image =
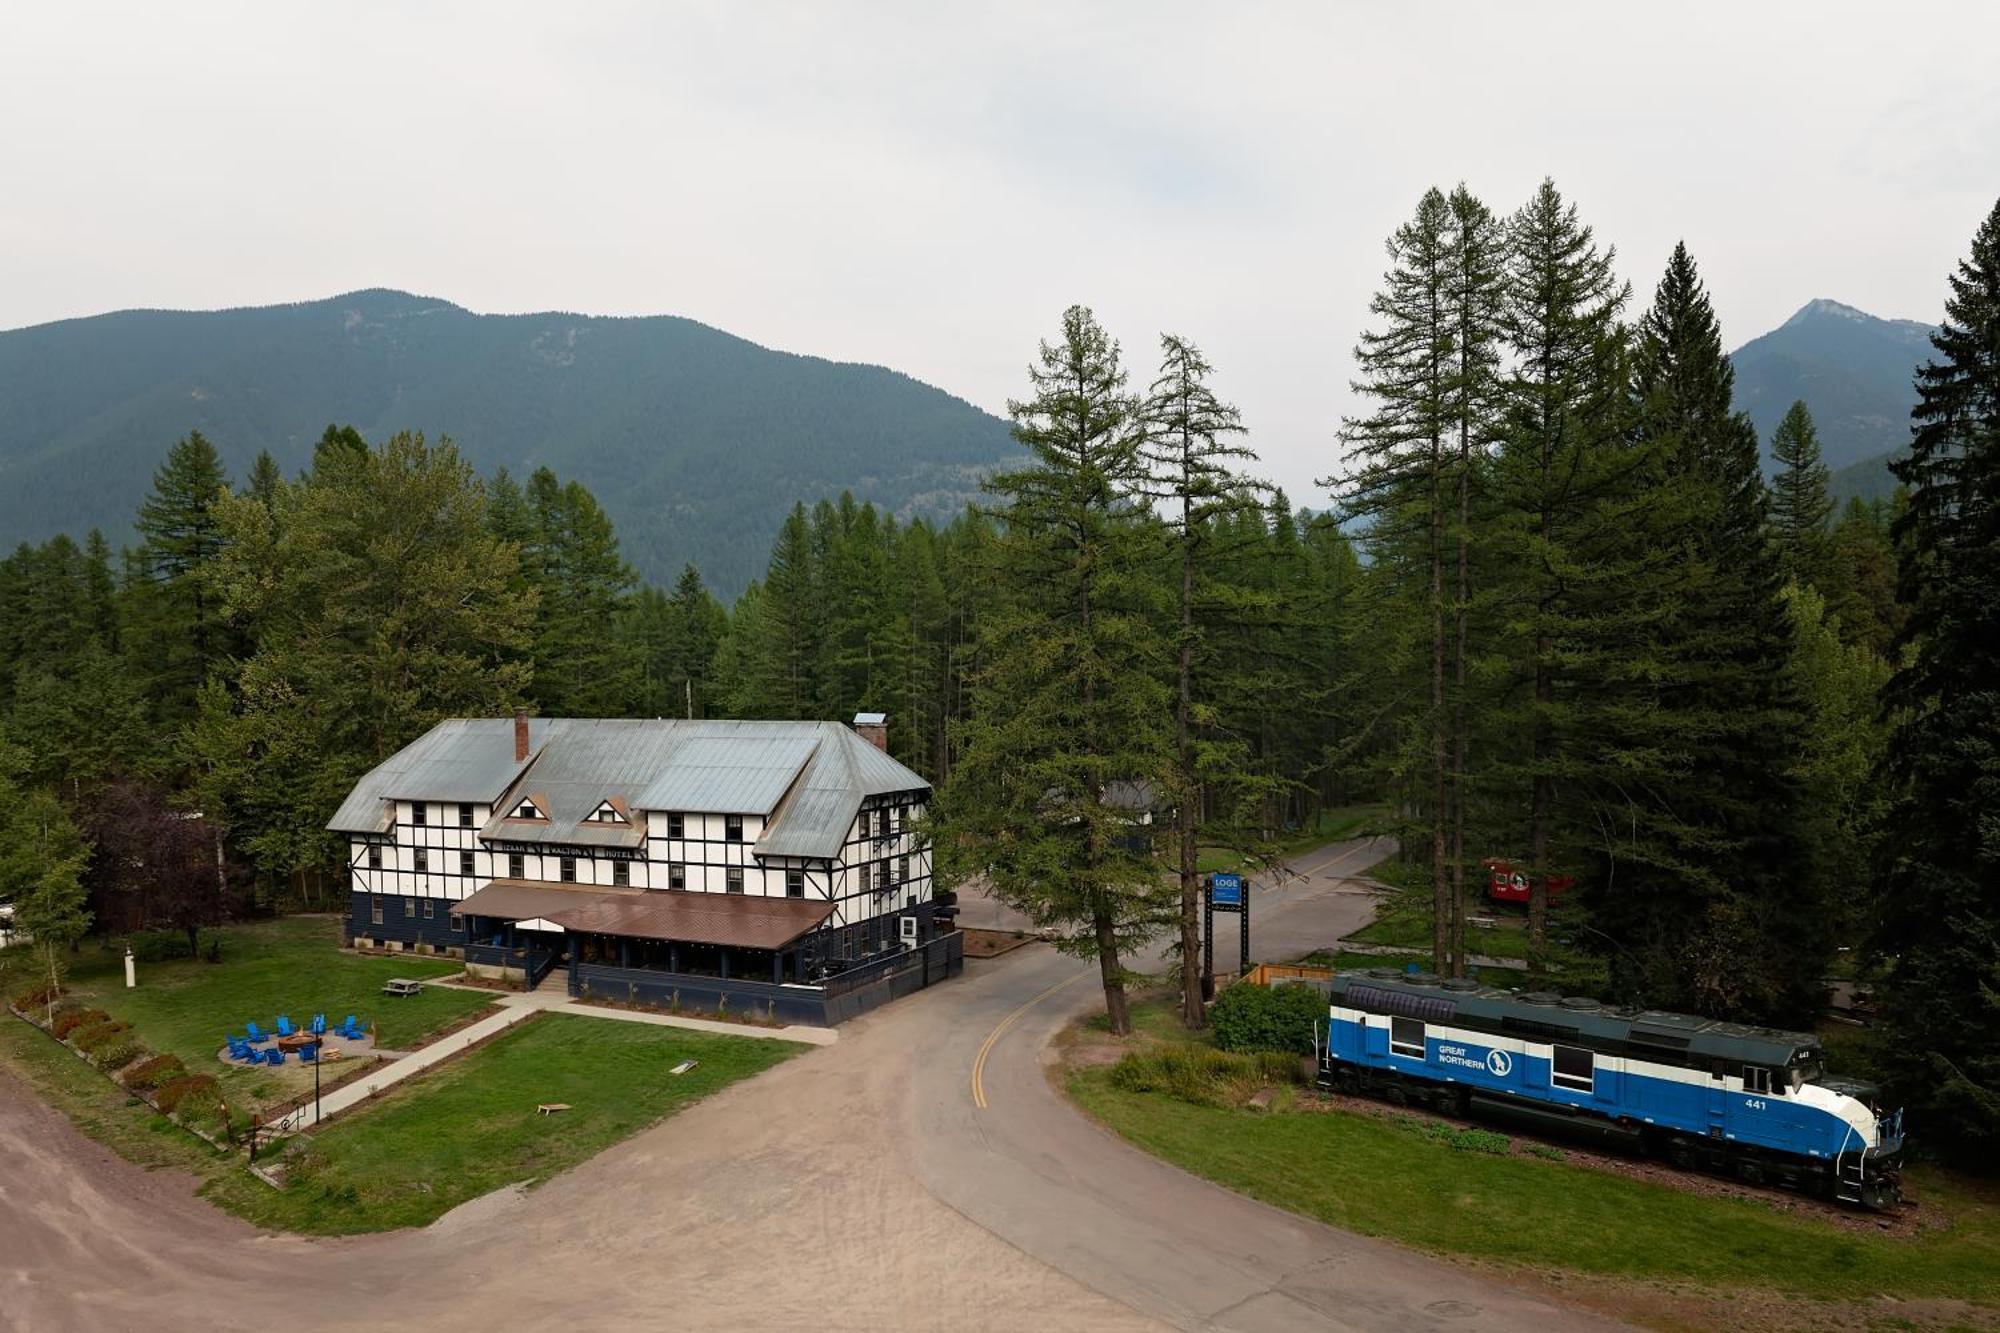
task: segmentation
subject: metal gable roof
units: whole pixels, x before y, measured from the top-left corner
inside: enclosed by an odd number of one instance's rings
[[[493,804],[494,812],[480,832],[488,840],[635,847],[644,840],[646,811],[769,815],[770,819],[755,850],[764,856],[837,857],[861,803],[868,797],[929,790],[924,779],[839,723],[655,719],[536,719],[531,721],[531,757],[525,764],[512,761],[512,719],[463,719],[441,724],[365,776],[327,827],[340,832],[380,832],[388,826],[387,802],[394,799],[459,800]],[[589,817],[606,799],[622,803],[634,818],[629,826],[592,822]],[[518,800],[532,791],[547,820],[524,821],[508,818]]]
[[[444,720],[363,776],[326,825],[331,831],[369,833],[385,831],[390,822],[388,802],[395,800],[486,803],[495,800],[520,774],[527,765],[514,759],[512,718]],[[545,719],[530,719],[530,754],[547,739],[554,724]]]

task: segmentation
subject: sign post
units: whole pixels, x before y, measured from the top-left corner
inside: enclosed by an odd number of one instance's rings
[[[1240,874],[1219,872],[1209,875],[1206,884],[1204,919],[1203,999],[1212,999],[1214,994],[1214,915],[1217,910],[1236,913],[1239,924],[1239,976],[1248,971],[1250,963],[1250,934],[1247,883]]]

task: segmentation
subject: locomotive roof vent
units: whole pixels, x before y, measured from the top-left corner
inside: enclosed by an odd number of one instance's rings
[[[1472,992],[1480,989],[1480,985],[1477,981],[1467,978],[1452,978],[1440,983],[1442,989],[1457,992]]]
[[[1365,975],[1373,979],[1386,980],[1400,980],[1406,975],[1394,967],[1373,967],[1366,970]]]
[[[1587,997],[1568,997],[1560,1000],[1560,1006],[1565,1009],[1579,1012],[1590,1011],[1595,1011],[1603,1007],[1597,1000]]]
[[[1542,991],[1532,991],[1523,994],[1520,998],[1523,1003],[1544,1006],[1551,1006],[1559,1004],[1562,998],[1557,993]]]
[[[1439,985],[1439,978],[1435,973],[1427,972],[1417,972],[1405,975],[1404,979],[1408,984],[1429,987],[1433,987]]]

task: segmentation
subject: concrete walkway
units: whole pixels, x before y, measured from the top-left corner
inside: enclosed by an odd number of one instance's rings
[[[274,1125],[291,1133],[312,1127],[368,1099],[372,1095],[421,1072],[533,1016],[534,1009],[505,1008],[322,1095],[316,1108],[310,1101]]]

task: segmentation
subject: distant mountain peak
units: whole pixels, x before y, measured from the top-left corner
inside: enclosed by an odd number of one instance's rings
[[[1817,298],[1808,302],[1786,321],[1784,327],[1789,327],[1814,318],[1838,318],[1859,321],[1875,322],[1878,318],[1853,306],[1827,298]]]

